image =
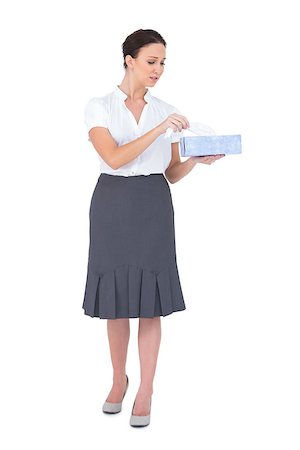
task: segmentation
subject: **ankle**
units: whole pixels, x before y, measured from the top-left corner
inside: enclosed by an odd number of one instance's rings
[[[121,372],[117,373],[114,373],[113,376],[113,384],[118,385],[123,385],[126,381],[127,380],[126,376],[126,372]]]
[[[147,396],[152,396],[153,392],[153,387],[148,385],[140,385],[140,386],[138,390],[138,394],[144,395]]]

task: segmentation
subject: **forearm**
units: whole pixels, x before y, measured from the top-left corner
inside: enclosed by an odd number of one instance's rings
[[[192,156],[185,161],[183,162],[178,162],[173,165],[168,171],[168,178],[170,182],[172,184],[177,182],[189,173],[194,167],[197,163],[193,158]]]
[[[115,169],[117,169],[122,166],[126,164],[134,159],[138,156],[148,147],[160,136],[162,132],[160,126],[157,126],[146,133],[142,136],[128,143],[116,148],[114,151],[114,157],[111,162],[111,166]]]

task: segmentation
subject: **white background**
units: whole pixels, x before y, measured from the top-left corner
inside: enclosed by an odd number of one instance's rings
[[[44,449],[154,448],[249,449],[299,449],[299,249],[299,45],[299,19],[294,1],[204,1],[164,2],[37,1],[2,2],[1,12],[1,227],[1,439],[4,450],[21,448]],[[127,369],[131,383],[120,415],[108,416],[100,411],[111,386],[112,374],[105,320],[84,316],[82,308],[88,253],[88,212],[92,193],[99,174],[98,157],[87,137],[83,116],[84,107],[89,98],[111,92],[124,76],[121,45],[127,35],[140,28],[153,28],[167,40],[167,57],[164,75],[151,92],[179,108],[188,119],[208,124],[219,134],[242,134],[243,154],[225,157],[211,165],[198,164],[182,181],[170,186],[174,203],[178,268],[187,309],[162,319],[162,339],[154,385],[150,426],[143,429],[129,427],[129,417],[139,382],[139,365],[137,341],[137,319],[132,319]]]

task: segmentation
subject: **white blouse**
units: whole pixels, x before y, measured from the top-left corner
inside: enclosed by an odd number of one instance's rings
[[[170,114],[175,113],[182,114],[179,110],[170,104],[152,95],[148,89],[144,97],[146,103],[143,109],[138,124],[133,114],[127,107],[124,101],[127,99],[127,95],[117,86],[113,91],[102,97],[94,97],[89,100],[85,108],[84,117],[88,132],[93,127],[99,126],[108,128],[117,145],[121,146],[136,139],[155,127],[165,120]],[[165,137],[165,133],[163,133],[137,157],[128,163],[115,170],[110,167],[98,154],[100,161],[100,172],[109,174],[126,176],[147,175],[154,173],[164,173],[170,163],[172,154],[171,146],[171,142],[179,142],[182,132],[173,132],[170,137]]]

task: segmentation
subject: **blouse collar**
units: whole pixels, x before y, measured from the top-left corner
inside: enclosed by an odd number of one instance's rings
[[[125,101],[127,98],[128,97],[127,94],[120,89],[119,86],[116,86],[115,92],[118,97],[120,97],[121,100]],[[147,91],[144,96],[144,98],[147,102],[151,101],[152,95],[149,90],[148,88]]]

